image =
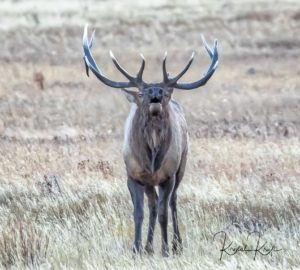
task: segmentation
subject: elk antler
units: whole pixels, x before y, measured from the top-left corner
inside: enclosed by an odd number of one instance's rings
[[[187,64],[183,70],[176,76],[172,78],[170,78],[166,69],[166,60],[167,54],[166,52],[163,61],[162,65],[163,71],[163,83],[170,87],[185,90],[189,90],[197,88],[206,84],[207,80],[208,81],[215,71],[217,67],[218,63],[218,43],[216,39],[214,42],[214,46],[212,50],[207,44],[205,40],[204,36],[202,36],[203,43],[211,59],[211,64],[205,75],[200,80],[190,83],[179,83],[177,82],[186,72],[189,68],[193,61],[194,57],[194,51],[192,54]]]
[[[93,31],[90,41],[88,38],[88,25],[86,24],[84,29],[83,40],[83,46],[84,56],[83,58],[85,63],[87,76],[89,76],[89,68],[93,72],[96,77],[102,82],[107,85],[114,88],[121,88],[136,87],[141,88],[145,84],[142,79],[142,77],[145,65],[145,61],[143,55],[141,54],[142,59],[142,63],[139,71],[136,77],[131,76],[118,62],[110,50],[110,55],[112,60],[116,67],[129,81],[127,82],[121,82],[113,81],[105,77],[98,67],[92,55],[90,50],[92,46],[93,39],[95,35],[95,31]]]

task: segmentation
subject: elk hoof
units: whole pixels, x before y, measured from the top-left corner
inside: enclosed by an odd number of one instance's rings
[[[162,249],[162,256],[165,257],[169,257],[169,250],[167,249]]]
[[[136,248],[138,247],[133,247],[133,252],[134,256],[138,255],[142,255],[142,250],[143,252],[142,247],[140,247]]]
[[[153,255],[154,253],[153,246],[150,244],[146,244],[145,249],[146,253],[149,255]]]
[[[181,255],[183,251],[182,241],[180,240],[174,240],[172,244],[172,249],[173,255]]]

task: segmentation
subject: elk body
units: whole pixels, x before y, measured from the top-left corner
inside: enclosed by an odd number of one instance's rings
[[[188,145],[187,127],[183,111],[180,105],[171,98],[174,89],[191,90],[202,86],[210,79],[217,67],[218,61],[218,46],[216,40],[212,49],[203,41],[206,49],[211,59],[211,64],[205,75],[197,81],[190,83],[179,83],[178,81],[190,67],[194,57],[193,53],[185,68],[175,77],[170,78],[166,68],[166,53],[162,62],[163,82],[159,83],[145,83],[142,78],[145,65],[145,61],[142,55],[142,63],[140,69],[135,77],[131,76],[118,62],[110,51],[111,57],[117,69],[127,78],[128,82],[116,82],[105,77],[97,66],[90,51],[94,34],[88,39],[86,26],[84,31],[83,40],[84,57],[87,75],[90,69],[102,83],[114,88],[119,88],[125,91],[128,99],[133,103],[125,125],[123,152],[127,173],[127,181],[134,208],[134,219],[135,229],[134,252],[142,252],[142,243],[141,239],[144,210],[144,194],[148,196],[149,216],[149,226],[145,251],[153,254],[153,235],[157,216],[161,227],[162,243],[162,256],[169,256],[167,229],[168,221],[168,205],[171,209],[174,235],[173,233],[172,251],[176,254],[182,252],[182,241],[178,226],[176,193],[184,174],[187,159]],[[132,87],[137,88],[137,91],[127,89]],[[158,185],[158,195],[154,187]]]

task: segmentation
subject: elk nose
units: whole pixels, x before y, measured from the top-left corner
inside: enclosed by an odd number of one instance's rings
[[[151,88],[149,91],[150,102],[153,103],[157,103],[161,102],[162,98],[163,91],[161,90],[163,89],[158,88]]]

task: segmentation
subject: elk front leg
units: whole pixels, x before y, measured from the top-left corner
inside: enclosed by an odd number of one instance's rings
[[[167,233],[168,219],[168,207],[170,199],[170,194],[171,196],[174,187],[175,181],[175,176],[173,176],[169,178],[164,182],[159,185],[159,206],[158,217],[161,229],[162,239],[162,255],[165,257],[169,256],[168,239]]]
[[[152,254],[154,253],[153,248],[153,238],[156,220],[157,218],[157,205],[158,197],[156,192],[155,187],[151,186],[146,186],[145,189],[145,194],[146,192],[148,198],[149,216],[149,226],[148,231],[147,242],[145,248],[148,254]]]
[[[144,198],[144,186],[136,181],[132,180],[133,179],[128,178],[128,186],[131,196],[134,208],[134,213],[135,233],[134,247],[133,249],[134,253],[141,253],[142,249],[142,243],[141,239],[142,227],[144,212],[143,214]]]

